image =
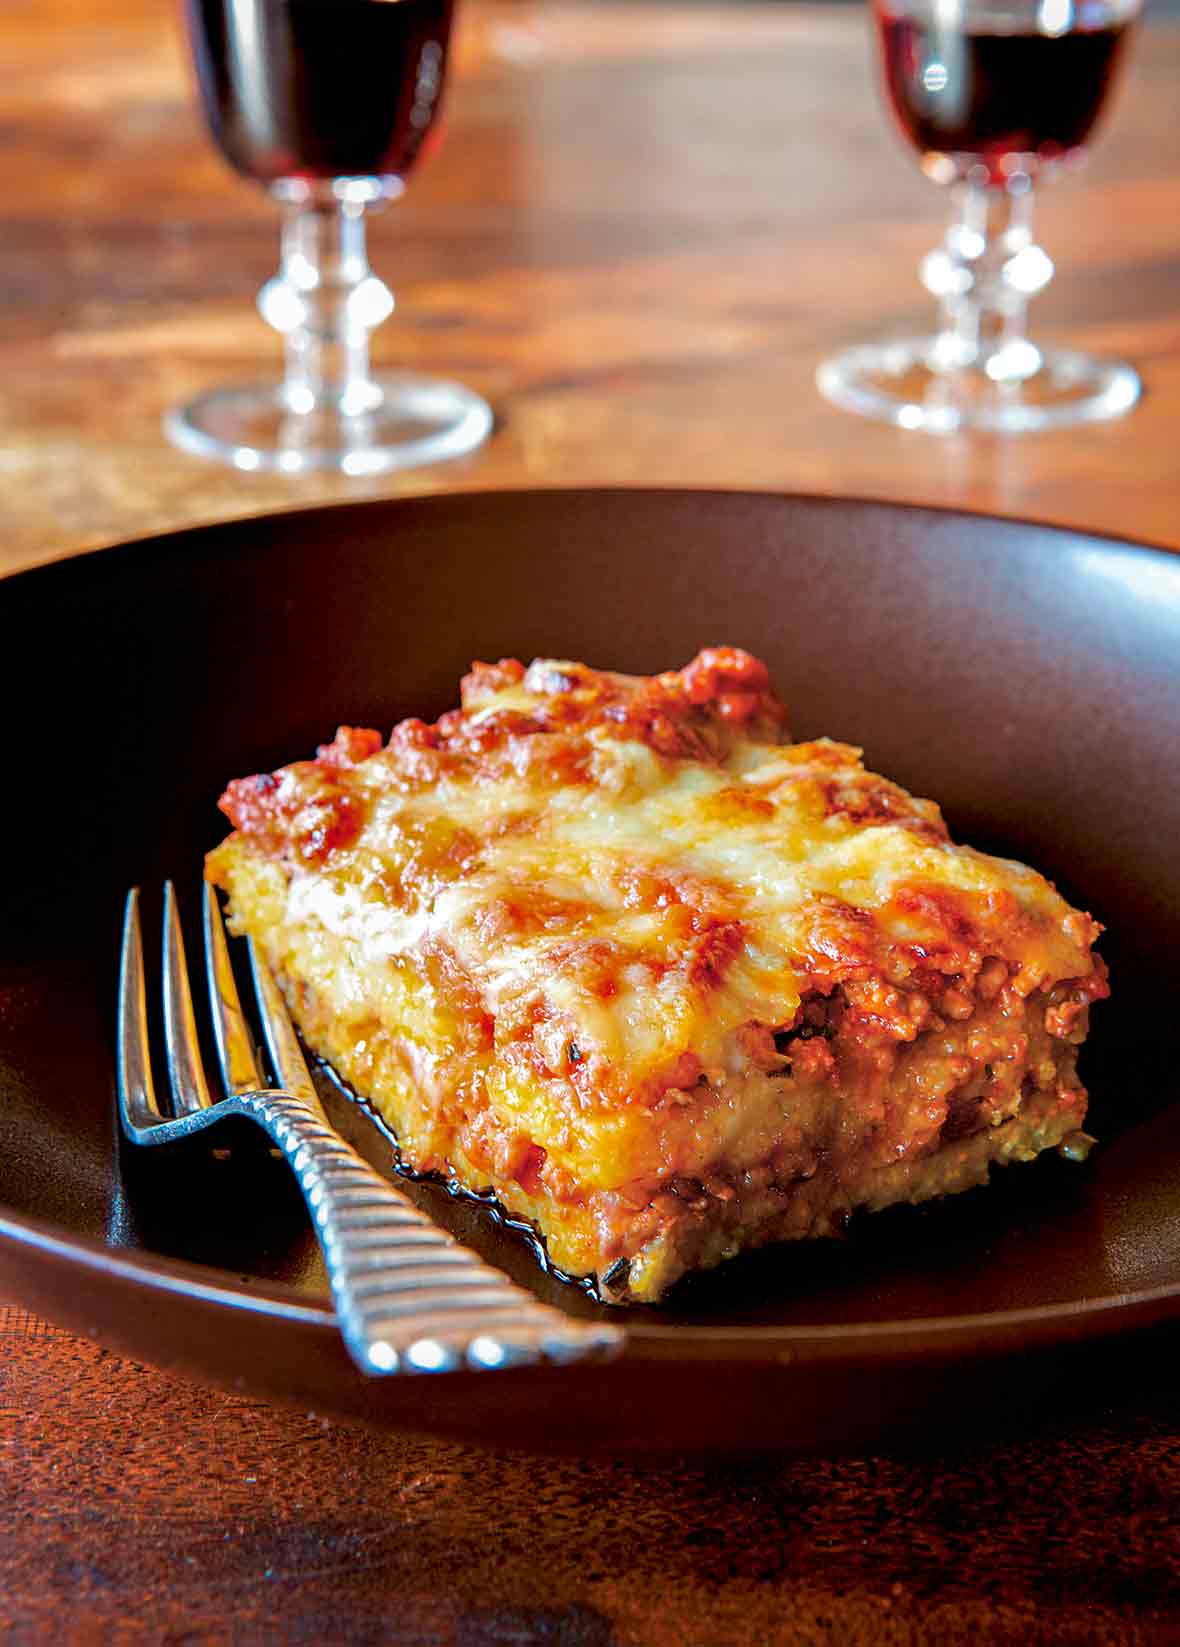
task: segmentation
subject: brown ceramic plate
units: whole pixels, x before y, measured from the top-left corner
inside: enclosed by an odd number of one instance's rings
[[[318,510],[197,529],[38,569],[0,583],[6,759],[0,967],[0,1292],[120,1350],[205,1380],[380,1423],[504,1441],[596,1446],[849,1443],[912,1422],[971,1429],[982,1407],[1010,1416],[1175,1351],[1180,1299],[1180,557],[1044,527],[867,503],[741,494],[588,491],[459,496]],[[224,1159],[200,1147],[167,1163],[120,1147],[112,1113],[111,1026],[120,902],[126,885],[176,878],[194,908],[202,853],[223,831],[214,803],[225,779],[306,753],[340,721],[388,727],[401,716],[441,712],[471,657],[553,654],[646,673],[720,640],[767,658],[801,737],[823,733],[864,745],[870,765],[941,801],[959,837],[1032,861],[1104,922],[1115,996],[1097,1011],[1084,1065],[1100,1147],[1083,1168],[1053,1158],[1000,1175],[987,1191],[863,1221],[847,1242],[779,1249],[686,1284],[663,1312],[628,1312],[629,1350],[613,1365],[363,1381],[341,1350],[309,1226],[286,1168],[242,1138]],[[541,1273],[521,1237],[428,1185],[415,1192],[491,1257],[574,1312],[597,1307]],[[390,1164],[389,1145],[354,1105],[332,1099],[339,1123],[377,1163]]]

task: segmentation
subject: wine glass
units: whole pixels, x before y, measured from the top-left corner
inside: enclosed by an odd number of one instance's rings
[[[854,347],[822,363],[816,377],[822,394],[845,409],[910,429],[946,433],[967,427],[1017,433],[1117,417],[1130,410],[1140,394],[1139,378],[1129,365],[1036,345],[1027,334],[1028,301],[1049,283],[1054,267],[1032,234],[1034,185],[1080,159],[1122,59],[1141,0],[873,0],[873,14],[889,103],[904,137],[920,154],[923,171],[952,192],[953,215],[942,245],[924,259],[920,278],[941,305],[935,333]]]
[[[219,150],[236,170],[267,188],[283,209],[280,270],[258,295],[260,312],[285,340],[285,373],[280,381],[221,388],[167,414],[165,432],[183,449],[248,470],[334,469],[355,475],[393,470],[466,454],[486,439],[494,421],[487,403],[463,385],[407,372],[374,374],[369,365],[369,335],[394,309],[393,293],[370,270],[366,250],[366,211],[401,195],[412,168],[437,140],[454,0],[182,0],[206,120]]]

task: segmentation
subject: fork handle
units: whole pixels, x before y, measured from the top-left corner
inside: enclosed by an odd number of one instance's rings
[[[406,1196],[365,1162],[302,1097],[278,1088],[236,1094],[217,1108],[247,1116],[265,1128],[295,1172],[320,1240],[342,1337],[354,1360],[365,1374],[503,1367],[547,1359],[563,1362],[618,1353],[624,1332],[613,1324],[572,1319],[508,1279],[432,1223]]]

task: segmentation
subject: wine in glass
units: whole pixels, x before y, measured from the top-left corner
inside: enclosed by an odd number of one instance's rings
[[[903,136],[918,151],[925,174],[952,190],[953,216],[942,244],[922,263],[921,278],[941,307],[933,334],[853,347],[820,365],[818,387],[832,402],[853,411],[910,429],[946,432],[968,427],[1020,433],[1121,416],[1136,402],[1140,381],[1130,366],[1073,351],[1039,347],[1027,334],[1028,301],[1048,284],[1054,267],[1032,236],[1034,186],[1081,157],[1117,73],[1141,0],[873,0],[874,21],[888,99]]]
[[[440,136],[440,115],[454,0],[182,0],[203,108],[214,141],[234,169],[268,189],[283,209],[280,270],[259,293],[259,309],[286,341],[283,380],[219,389],[167,414],[165,429],[178,446],[249,470],[333,469],[357,475],[418,465],[467,453],[484,441],[492,426],[492,413],[481,397],[459,384],[407,372],[375,373],[369,367],[369,336],[394,309],[393,294],[370,270],[366,250],[366,211],[403,193],[408,176]]]

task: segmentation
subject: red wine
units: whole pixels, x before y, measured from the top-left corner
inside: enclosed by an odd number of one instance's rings
[[[1035,32],[1036,12],[1030,7],[1025,31],[985,32],[978,26],[940,27],[933,16],[893,16],[877,11],[888,96],[905,137],[924,155],[949,157],[958,174],[982,161],[992,183],[1004,182],[1006,156],[1028,153],[1048,162],[1080,148],[1095,124],[1125,44],[1129,24],[1121,22],[1054,35]]]
[[[235,169],[265,184],[286,177],[324,179],[342,176],[406,176],[436,130],[454,0],[184,0],[205,114],[217,145]]]

